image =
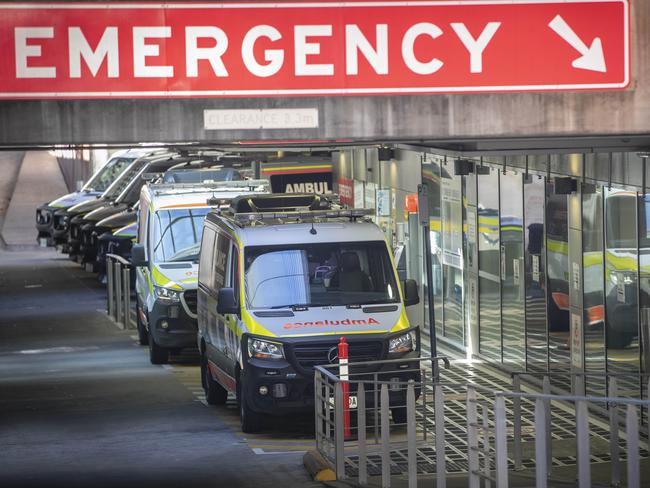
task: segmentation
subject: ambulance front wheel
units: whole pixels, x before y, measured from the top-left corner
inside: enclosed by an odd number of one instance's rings
[[[240,410],[241,428],[243,433],[255,433],[261,430],[263,422],[260,414],[251,410],[248,404],[246,390],[247,392],[246,386],[240,376],[240,380],[237,384],[237,397]]]
[[[167,349],[160,346],[156,343],[151,333],[150,332],[148,337],[149,343],[150,362],[155,365],[164,364],[168,362],[169,355],[169,351]]]
[[[207,365],[207,360],[203,354],[201,362],[202,384],[204,389],[206,401],[209,405],[222,405],[226,403],[228,394],[227,390],[214,380]]]
[[[140,313],[143,313],[140,304],[136,294],[136,317],[138,336],[138,340],[139,344],[143,346],[148,344],[148,333],[145,324],[142,322]]]

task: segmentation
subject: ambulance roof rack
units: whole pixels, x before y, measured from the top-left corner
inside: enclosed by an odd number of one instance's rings
[[[178,193],[203,193],[211,191],[242,191],[242,189],[247,189],[251,191],[264,189],[268,191],[269,181],[264,179],[254,180],[212,181],[199,182],[195,183],[168,183],[150,184],[152,191],[157,195],[174,191]]]
[[[332,209],[332,202],[325,195],[295,193],[297,194],[269,194],[254,196],[250,196],[244,195],[234,199],[231,204],[232,213],[251,213],[274,212],[305,210],[315,210]]]
[[[273,221],[292,222],[347,218],[352,221],[374,214],[373,209],[339,209],[335,207],[330,199],[323,195],[305,194],[267,194],[265,195],[244,195],[234,198],[230,204],[230,208],[224,209],[219,213],[223,216],[232,219],[237,225],[241,226],[270,223]]]

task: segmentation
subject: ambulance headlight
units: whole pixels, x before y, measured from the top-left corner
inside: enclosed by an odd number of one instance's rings
[[[404,353],[412,351],[416,348],[417,344],[417,339],[415,331],[410,331],[403,334],[394,337],[390,339],[389,344],[389,353]]]
[[[175,303],[180,301],[180,293],[177,291],[169,288],[156,286],[154,288],[154,293],[156,300],[165,303]]]
[[[271,359],[275,360],[284,358],[283,348],[281,344],[262,340],[254,338],[248,338],[248,349],[249,357],[261,359]]]

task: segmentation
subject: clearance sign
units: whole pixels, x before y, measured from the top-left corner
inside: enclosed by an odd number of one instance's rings
[[[621,89],[629,84],[629,6],[627,0],[471,0],[461,1],[292,2],[202,3],[120,3],[0,4],[0,98],[80,98],[197,97],[449,93],[594,89]]]

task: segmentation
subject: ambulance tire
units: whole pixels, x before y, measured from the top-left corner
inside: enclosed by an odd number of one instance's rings
[[[143,346],[147,345],[149,341],[148,334],[145,326],[140,317],[140,307],[139,300],[136,296],[136,319],[138,335],[138,341],[139,345]]]
[[[391,409],[392,418],[394,423],[397,424],[406,424],[407,422],[407,409],[404,407],[396,407]]]
[[[149,334],[149,350],[150,362],[155,365],[165,364],[168,362],[169,354],[168,350],[156,344],[151,334]]]
[[[261,415],[251,410],[247,403],[245,395],[241,395],[241,389],[240,385],[242,380],[240,375],[237,387],[237,397],[240,410],[241,426],[242,432],[252,434],[260,431],[263,425],[263,421]]]
[[[228,392],[226,389],[213,379],[208,367],[206,358],[202,355],[201,362],[202,383],[205,394],[206,402],[210,405],[223,405],[227,402]]]

